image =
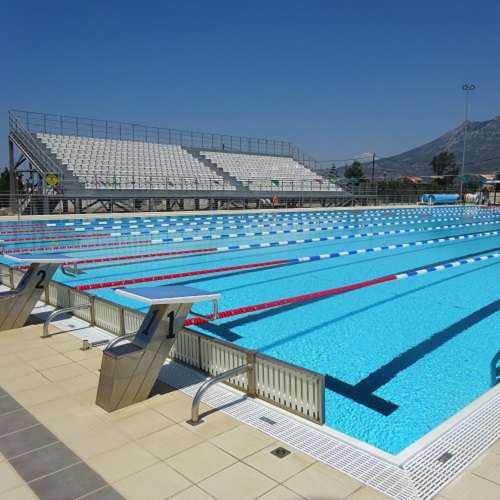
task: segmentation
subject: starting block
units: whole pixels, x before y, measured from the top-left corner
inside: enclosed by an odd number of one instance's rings
[[[25,324],[34,307],[60,265],[77,260],[60,253],[54,253],[50,254],[44,253],[27,253],[14,255],[4,254],[4,257],[23,265],[29,264],[29,268],[26,272],[16,288],[12,290],[4,292],[0,292],[0,331],[21,327]]]
[[[148,397],[159,375],[160,371],[193,304],[204,301],[212,301],[214,305],[214,315],[216,315],[218,302],[220,295],[195,288],[181,285],[146,287],[116,290],[120,295],[149,304],[151,307],[137,333],[130,343],[112,346],[104,351],[102,361],[96,401],[97,405],[110,412],[144,400]]]

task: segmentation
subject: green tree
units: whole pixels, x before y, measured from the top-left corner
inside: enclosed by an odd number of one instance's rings
[[[433,157],[430,164],[435,175],[441,177],[435,180],[439,186],[448,186],[452,185],[458,173],[458,166],[457,166],[455,154],[445,151]]]
[[[364,174],[362,166],[360,162],[356,160],[344,171],[344,177],[348,179],[359,181],[363,179],[364,179]]]
[[[9,172],[7,168],[3,168],[5,169],[0,173],[0,192],[9,192],[10,190],[10,185],[9,181],[10,177]]]

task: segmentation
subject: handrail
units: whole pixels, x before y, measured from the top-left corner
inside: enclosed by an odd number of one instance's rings
[[[42,168],[47,170],[47,172],[56,170],[61,180],[64,178],[64,172],[54,159],[52,159],[33,137],[32,133],[26,129],[17,116],[13,113],[9,111],[9,125],[10,131],[16,133],[15,138],[28,144],[23,147],[29,147],[30,152],[35,153],[37,157],[35,158]]]
[[[491,386],[493,387],[498,384],[500,383],[500,366],[499,368],[498,364],[500,361],[500,351],[498,351],[496,355],[492,358],[490,365],[491,371]]]
[[[212,315],[206,315],[199,313],[195,312],[192,310],[190,310],[190,314],[198,317],[210,320],[216,320],[218,317],[218,299],[212,300],[213,304],[213,311]]]
[[[192,425],[198,425],[204,421],[200,419],[199,412],[199,408],[202,396],[211,386],[234,376],[254,369],[253,364],[245,364],[226,371],[218,375],[203,382],[197,391],[193,399],[191,411],[191,419],[187,422]]]
[[[91,304],[78,304],[80,305],[75,305],[56,310],[51,313],[45,321],[43,326],[43,330],[41,338],[47,338],[50,336],[48,330],[50,322],[55,318],[63,314],[77,310],[83,309],[87,309],[91,307]]]
[[[108,351],[109,349],[120,342],[120,341],[125,340],[129,338],[131,338],[135,336],[137,332],[133,332],[133,333],[126,334],[118,337],[114,339],[110,342],[108,344],[104,350],[104,352]]]

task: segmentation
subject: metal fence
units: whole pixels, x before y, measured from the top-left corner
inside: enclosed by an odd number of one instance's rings
[[[252,363],[256,369],[252,371],[255,377],[256,397],[309,420],[320,424],[324,424],[324,375],[290,364],[242,347],[189,330],[183,329],[178,336],[170,357],[213,376],[247,363]],[[90,308],[75,310],[72,314],[94,325],[119,336],[138,331],[145,315],[139,311],[124,307],[102,298],[87,294],[60,283],[51,282],[45,290],[44,302],[58,308],[87,304]],[[0,264],[1,283],[11,288],[16,287],[23,275],[23,271]],[[248,386],[248,372],[229,379],[226,383],[246,393]]]
[[[8,115],[16,118],[25,128],[34,133],[42,133],[81,136],[85,137],[134,141],[165,144],[174,144],[197,149],[206,149],[218,151],[265,154],[292,157],[297,160],[312,168],[317,168],[317,162],[290,142],[278,140],[193,131],[149,126],[133,123],[36,112],[20,110],[11,110]]]

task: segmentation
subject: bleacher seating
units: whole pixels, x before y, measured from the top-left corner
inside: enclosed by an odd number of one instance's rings
[[[64,167],[71,171],[87,188],[112,189],[210,190],[235,189],[214,171],[195,158],[181,146],[142,142],[47,134],[37,134],[37,138],[51,151]]]
[[[277,188],[287,191],[299,191],[340,190],[335,185],[290,157],[208,151],[202,151],[201,155],[219,167],[225,172],[234,177],[251,190],[269,190]]]
[[[290,157],[197,150],[189,150],[179,145],[174,145],[125,140],[96,138],[68,135],[36,133],[36,137],[52,154],[60,163],[63,168],[70,172],[88,189],[211,191],[246,189],[253,191],[341,191],[341,188]]]

